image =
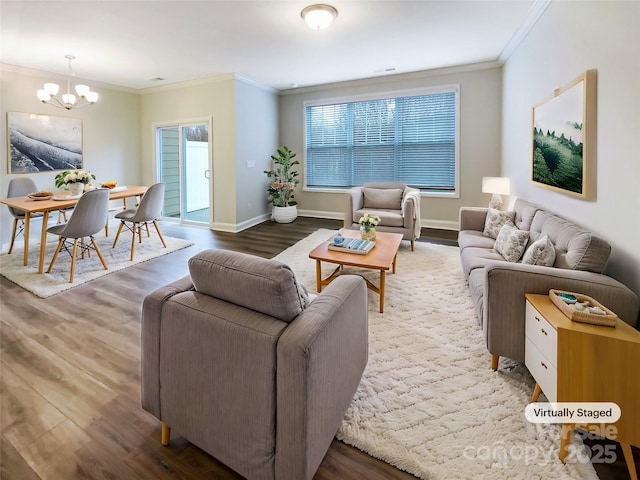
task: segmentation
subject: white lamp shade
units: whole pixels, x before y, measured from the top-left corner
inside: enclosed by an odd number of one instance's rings
[[[86,95],[90,92],[90,88],[88,86],[84,85],[77,85],[75,88],[77,94],[82,98],[86,97]]]
[[[51,96],[55,96],[58,92],[59,91],[59,87],[57,84],[53,83],[46,83],[44,86],[44,90]]]
[[[48,93],[43,89],[37,91],[37,97],[40,101],[44,102],[48,102],[51,98],[51,95]]]
[[[90,103],[94,103],[98,101],[99,95],[97,92],[89,91],[86,95],[86,100]]]
[[[71,94],[63,94],[62,97],[63,104],[66,106],[71,106],[75,104],[76,99],[75,95]]]
[[[337,10],[330,5],[318,4],[309,6],[302,10],[301,15],[309,27],[316,29],[321,29],[330,25],[337,15]]]
[[[483,177],[482,182],[482,192],[503,195],[510,195],[510,182],[509,178],[503,177]]]

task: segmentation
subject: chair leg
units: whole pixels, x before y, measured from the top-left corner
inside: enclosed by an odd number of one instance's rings
[[[167,248],[165,241],[158,225],[157,220],[156,221],[154,218],[153,223],[161,241],[165,249],[166,248]]]
[[[121,221],[112,247],[113,248],[115,247],[118,240],[120,234],[124,225],[124,221]]]
[[[150,232],[148,224],[148,222],[145,222],[145,225],[148,239],[150,236]]]
[[[16,235],[17,227],[19,219],[18,218],[14,218],[12,233],[11,238],[10,246],[7,254],[11,254],[14,244]]]
[[[106,262],[102,254],[102,253],[94,239],[92,235],[90,238],[91,243],[97,254],[105,270],[109,270]]]
[[[138,237],[139,239],[139,243],[142,243],[142,226],[143,225],[139,224],[137,226]],[[144,224],[146,227],[148,232],[148,226],[145,221],[145,224]]]
[[[69,283],[73,283],[74,272],[77,253],[78,240],[77,237],[74,241],[72,253],[71,257],[71,261],[70,278]]]
[[[166,423],[162,422],[161,439],[161,444],[166,447],[169,443],[170,437],[170,428]]]
[[[131,250],[130,261],[133,261],[134,257],[134,253],[136,236],[136,226],[139,233],[140,227],[135,223],[133,223],[132,228],[132,237]]]
[[[50,264],[46,273],[50,273],[64,242],[64,238],[60,236],[59,242],[53,256]]]

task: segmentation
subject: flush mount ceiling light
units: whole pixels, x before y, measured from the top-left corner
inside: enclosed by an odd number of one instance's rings
[[[308,26],[314,29],[321,29],[329,26],[336,17],[338,13],[334,7],[326,4],[316,4],[305,7],[301,12],[301,17],[304,19]]]
[[[71,66],[71,61],[77,57],[70,55],[65,55],[69,63],[69,77],[67,80],[67,93],[58,96],[59,86],[54,83],[46,83],[43,89],[37,91],[37,96],[40,101],[60,108],[64,108],[68,110],[81,107],[90,104],[94,104],[98,99],[98,93],[90,91],[89,87],[85,85],[75,85],[75,91],[80,98],[76,104],[76,95],[72,94],[70,90],[70,79],[75,76]]]

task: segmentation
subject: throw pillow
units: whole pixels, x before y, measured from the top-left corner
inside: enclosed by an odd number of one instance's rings
[[[544,235],[528,247],[523,257],[522,263],[525,264],[547,266],[553,266],[555,262],[556,252],[553,244],[548,235]]]
[[[515,216],[515,211],[503,211],[491,208],[489,208],[487,214],[483,234],[485,236],[496,239],[503,225],[508,224],[513,224]]]
[[[504,257],[508,262],[517,262],[524,252],[529,236],[529,232],[527,231],[520,230],[513,225],[505,224],[500,230],[494,246],[494,249]]]

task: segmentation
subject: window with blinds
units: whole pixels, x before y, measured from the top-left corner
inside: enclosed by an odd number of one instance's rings
[[[441,91],[420,95],[372,99],[364,101],[305,105],[306,125],[306,187],[322,189],[347,188],[373,181],[400,181],[423,191],[455,192],[457,181],[457,136],[458,89],[454,87]]]

